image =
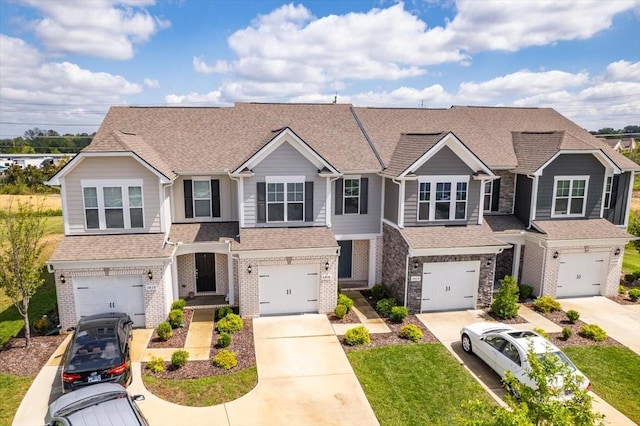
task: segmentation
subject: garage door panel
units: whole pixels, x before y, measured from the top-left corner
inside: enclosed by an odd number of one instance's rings
[[[463,262],[449,262],[427,263],[423,264],[422,298],[421,303],[421,311],[468,309],[475,308],[476,292],[479,277],[480,261],[465,261]]]
[[[79,277],[73,278],[77,318],[78,320],[83,317],[106,312],[124,312],[130,315],[135,327],[145,327],[145,313],[142,281],[140,277],[134,276],[109,276],[107,277]]]
[[[603,276],[605,260],[605,253],[574,253],[572,254],[563,254],[560,258],[556,293],[556,297],[571,297],[601,295],[603,286]]]
[[[259,291],[260,315],[266,315],[302,313],[318,312],[318,295],[319,277],[317,265],[279,265],[281,266],[260,267],[259,282]]]

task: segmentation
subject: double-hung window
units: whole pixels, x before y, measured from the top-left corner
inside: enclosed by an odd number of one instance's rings
[[[85,229],[121,229],[144,228],[144,222],[142,188],[142,180],[136,179],[109,181],[85,180],[81,181],[85,216]]]
[[[360,178],[344,178],[344,198],[343,196],[344,203],[344,214],[360,214]]]
[[[606,179],[605,183],[604,200],[603,198],[604,209],[608,209],[611,208],[611,201],[613,182],[613,176],[607,176]]]
[[[193,193],[194,213],[195,217],[211,217],[211,188],[209,179],[203,180],[199,180],[193,179]]]
[[[419,179],[418,194],[418,221],[458,220],[462,220],[466,219],[468,192],[468,176],[442,176],[440,177],[424,177]]]
[[[589,178],[588,176],[556,176],[554,179],[554,196],[552,206],[552,217],[580,217],[584,216],[586,204]]]
[[[282,222],[303,221],[305,217],[304,213],[305,201],[305,188],[304,177],[291,177],[275,178],[267,179],[266,187],[267,215],[267,222]]]

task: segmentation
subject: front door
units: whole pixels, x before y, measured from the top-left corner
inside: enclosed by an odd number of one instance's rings
[[[211,292],[216,292],[215,271],[215,253],[196,253],[195,256],[196,271],[195,269],[196,279],[196,293]]]
[[[338,269],[338,278],[351,278],[352,274],[352,240],[345,240],[343,241],[337,241],[340,247],[340,251]]]

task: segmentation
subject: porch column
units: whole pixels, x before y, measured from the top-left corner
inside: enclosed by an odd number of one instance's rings
[[[368,285],[370,288],[375,284],[376,272],[376,238],[372,239],[369,239],[369,257]]]
[[[230,253],[227,253],[228,283],[229,283],[228,288],[228,301],[230,305],[234,305],[235,299],[235,293],[234,289],[235,287],[233,269],[233,259]]]

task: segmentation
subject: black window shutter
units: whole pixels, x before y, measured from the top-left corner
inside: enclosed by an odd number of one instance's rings
[[[368,178],[361,178],[360,181],[360,214],[367,214],[368,212]]]
[[[343,180],[344,179],[340,178],[335,181],[335,215],[342,215],[343,211],[342,212],[343,206]]]
[[[490,211],[498,212],[499,208],[500,186],[500,179],[498,179],[493,181],[492,194],[492,204],[490,208]]]
[[[193,218],[193,201],[192,184],[192,180],[186,180],[186,178],[183,182],[184,186],[184,198],[185,218]]]
[[[212,217],[221,217],[220,196],[220,189],[219,180],[215,179],[211,179],[211,197]]]
[[[313,205],[313,195],[314,197],[313,188],[313,182],[305,182],[305,222],[313,222],[314,218]]]
[[[609,209],[613,209],[615,208],[618,195],[619,179],[619,175],[614,175],[612,181],[611,191],[610,198]],[[633,182],[631,182],[630,185],[633,185]]]
[[[265,182],[257,182],[257,223],[266,223],[266,186]]]

